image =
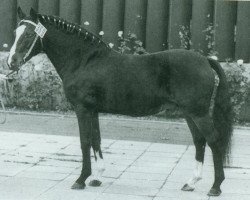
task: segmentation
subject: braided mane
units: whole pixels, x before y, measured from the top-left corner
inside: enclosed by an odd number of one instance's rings
[[[58,29],[62,30],[69,34],[77,34],[79,38],[80,37],[83,37],[85,41],[86,40],[90,40],[94,43],[95,42],[98,44],[103,44],[107,47],[110,48],[108,44],[107,44],[98,36],[82,27],[77,24],[66,21],[66,20],[59,17],[58,16],[44,15],[39,14],[38,17],[41,22],[48,23],[51,25],[53,25]]]

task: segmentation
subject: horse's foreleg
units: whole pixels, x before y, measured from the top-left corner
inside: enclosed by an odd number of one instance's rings
[[[91,112],[90,112],[83,107],[81,106],[76,106],[76,113],[78,121],[79,128],[80,134],[80,139],[82,154],[83,159],[82,164],[82,169],[80,177],[78,178],[71,188],[74,189],[84,189],[86,185],[85,182],[87,178],[91,175],[91,160],[90,156],[91,140],[91,132],[92,116]]]
[[[192,134],[193,140],[195,145],[196,153],[195,160],[196,158],[196,165],[192,176],[188,181],[182,188],[183,191],[192,191],[195,189],[195,185],[198,181],[202,179],[202,173],[204,158],[206,142],[205,138],[203,137],[198,128],[194,122],[190,117],[186,117],[187,122],[189,127]]]

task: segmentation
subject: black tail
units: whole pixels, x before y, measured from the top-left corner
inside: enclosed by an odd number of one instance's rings
[[[219,78],[219,84],[218,86],[214,104],[213,119],[216,130],[220,133],[219,145],[224,159],[224,163],[229,163],[229,155],[231,152],[231,140],[233,129],[233,118],[232,107],[230,99],[228,84],[226,78],[225,74],[220,64],[216,61],[212,59],[208,58],[208,60],[210,64],[214,71],[218,74]]]
[[[95,120],[91,123],[93,123],[92,126],[91,144],[94,154],[95,160],[97,160],[96,152],[100,153],[99,154],[99,156],[102,160],[103,158],[103,157],[101,149],[101,138],[99,124],[98,117],[98,113],[96,117],[95,115]]]

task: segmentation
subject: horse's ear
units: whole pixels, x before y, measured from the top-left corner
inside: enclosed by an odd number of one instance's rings
[[[20,20],[24,19],[26,17],[25,12],[24,14],[21,8],[22,7],[18,7],[17,12],[18,16]]]
[[[38,17],[37,11],[35,11],[32,7],[30,10],[30,15],[33,20],[36,21]]]

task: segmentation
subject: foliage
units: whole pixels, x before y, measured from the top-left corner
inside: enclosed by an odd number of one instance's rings
[[[143,46],[142,40],[141,42],[137,37],[136,34],[128,32],[127,37],[124,37],[123,34],[118,35],[118,43],[119,41],[118,51],[123,54],[130,54],[137,55],[146,54],[146,50]]]
[[[188,26],[179,25],[179,34],[180,44],[180,48],[184,49],[193,50],[198,52],[204,55],[205,54],[203,50],[201,49],[193,49],[192,45],[193,45],[191,38],[191,34],[190,27]],[[218,53],[215,49],[215,43],[214,39],[215,29],[213,24],[209,23],[206,28],[202,31],[205,35],[205,39],[207,43],[207,51],[208,51],[206,56],[217,56],[218,54]]]
[[[4,93],[6,104],[9,107],[14,107],[33,110],[46,110],[63,111],[67,111],[71,109],[71,107],[65,97],[61,80],[49,62],[45,62],[46,67],[52,69],[44,70],[37,70],[32,62],[28,62],[20,71],[18,76],[15,76],[12,80],[8,81]]]
[[[185,49],[190,49],[190,48],[192,44],[190,37],[190,33],[191,35],[190,30],[188,26],[179,25],[181,26],[178,28],[180,28],[179,32],[180,44],[181,45],[180,48]]]
[[[227,77],[227,79],[229,86],[229,90],[233,107],[234,117],[235,117],[235,121],[240,122],[240,113],[242,109],[242,107],[246,101],[247,95],[250,90],[250,86],[248,82],[248,78],[242,74],[246,73],[245,72],[245,67],[242,65],[240,65],[240,66],[235,63],[225,63],[224,67],[223,67]]]

